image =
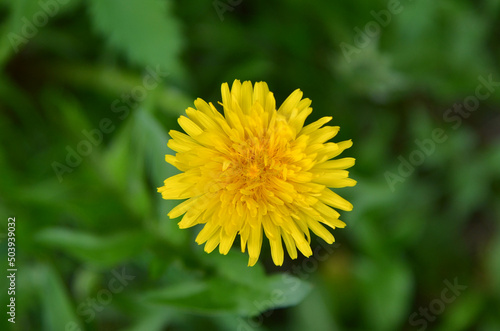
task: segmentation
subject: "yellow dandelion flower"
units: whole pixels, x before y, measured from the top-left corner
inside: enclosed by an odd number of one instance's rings
[[[165,160],[183,172],[165,180],[164,185],[158,189],[164,199],[187,199],[172,209],[168,215],[172,219],[184,215],[178,226],[183,229],[199,224],[205,224],[195,240],[199,244],[205,243],[205,251],[210,254],[218,245],[220,254],[227,254],[239,233],[242,253],[248,247],[249,260],[248,265],[253,266],[259,258],[264,234],[269,240],[272,258],[276,265],[282,265],[284,257],[283,241],[291,258],[297,259],[297,248],[306,258],[312,255],[310,244],[310,230],[330,244],[334,242],[334,237],[324,226],[343,228],[346,224],[338,219],[339,213],[331,207],[351,211],[353,205],[329,189],[356,185],[356,181],[348,177],[347,169],[355,164],[354,157],[330,160],[352,145],[352,141],[326,142],[337,134],[339,127],[323,126],[333,118],[325,117],[304,127],[307,116],[312,112],[311,99],[302,99],[303,93],[297,89],[284,102],[277,111],[274,96],[265,82],[259,82],[252,86],[251,82],[235,80],[230,91],[227,82],[221,85],[224,116],[212,104],[198,98],[194,103],[196,109],[190,107],[186,110],[187,116],[181,116],[178,121],[186,134],[174,130],[170,131],[169,147],[177,152],[175,156],[166,154]]]

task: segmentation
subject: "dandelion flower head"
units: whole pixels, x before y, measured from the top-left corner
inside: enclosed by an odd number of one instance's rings
[[[343,228],[346,224],[339,219],[339,214],[334,208],[347,211],[352,210],[352,205],[330,189],[354,186],[357,182],[349,177],[346,169],[354,165],[355,159],[350,157],[331,160],[353,145],[351,140],[328,143],[339,131],[339,126],[323,126],[333,118],[324,117],[304,127],[305,120],[312,112],[310,99],[302,98],[303,93],[297,89],[276,109],[275,98],[265,82],[257,82],[253,87],[251,82],[235,80],[230,90],[227,83],[221,84],[223,115],[212,104],[198,98],[194,103],[196,108],[188,108],[185,116],[180,116],[178,121],[185,133],[173,130],[168,133],[171,137],[167,145],[177,154],[165,156],[165,160],[182,172],[165,180],[164,185],[158,189],[164,199],[187,199],[171,210],[168,215],[171,219],[183,216],[178,225],[182,229],[204,224],[196,239],[197,244],[205,244],[204,250],[210,254],[218,245],[220,254],[227,254],[239,234],[242,253],[248,250],[249,260],[247,265],[252,266],[259,260],[264,234],[269,241],[273,262],[277,265],[282,265],[284,258],[283,242],[291,259],[297,259],[297,249],[306,257],[312,256],[310,231],[330,244],[334,242],[334,237],[326,227]]]

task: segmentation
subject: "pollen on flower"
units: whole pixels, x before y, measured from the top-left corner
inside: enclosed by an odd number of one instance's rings
[[[248,177],[253,179],[259,176],[260,172],[260,167],[255,163],[253,161],[247,169],[247,177]]]
[[[242,253],[248,248],[249,265],[254,265],[259,257],[264,234],[268,238],[274,263],[281,266],[284,258],[283,241],[291,258],[297,258],[297,248],[305,256],[311,256],[310,230],[330,244],[335,240],[324,225],[332,228],[345,226],[334,209],[351,210],[352,205],[329,189],[356,185],[355,181],[349,178],[346,169],[354,164],[354,158],[332,159],[351,146],[352,141],[326,142],[337,134],[339,127],[322,126],[332,119],[328,116],[304,127],[305,118],[312,112],[310,99],[302,99],[302,92],[296,89],[276,111],[274,97],[264,82],[256,83],[254,87],[250,82],[240,83],[237,79],[230,90],[227,84],[222,84],[222,103],[224,114],[219,113],[212,103],[208,104],[199,98],[195,102],[196,109],[190,108],[186,110],[188,117],[181,116],[179,123],[187,135],[174,130],[170,132],[171,139],[167,145],[177,152],[175,156],[167,155],[166,161],[181,170],[181,174],[168,178],[158,190],[165,199],[187,199],[172,210],[168,215],[173,218],[184,215],[179,224],[180,228],[187,228],[199,224],[205,224],[195,240],[200,244],[205,243],[205,251],[210,252],[219,246],[219,253],[226,254],[239,234]]]

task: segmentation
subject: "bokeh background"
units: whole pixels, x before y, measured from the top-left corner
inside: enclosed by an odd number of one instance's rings
[[[500,75],[499,68],[500,0],[339,1],[257,0],[174,1],[154,0],[0,0],[0,172],[0,274],[1,330],[129,330],[500,330]],[[179,129],[176,119],[198,97],[215,103],[220,100],[220,83],[236,80],[267,81],[279,104],[297,87],[314,102],[309,122],[330,115],[341,130],[335,141],[353,138],[354,146],[343,154],[358,159],[351,173],[359,185],[337,191],[353,203],[354,211],[341,213],[348,227],[335,230],[336,244],[328,246],[313,238],[314,257],[292,261],[286,257],[283,268],[274,267],[266,243],[257,267],[246,268],[247,257],[234,247],[229,255],[207,254],[193,242],[198,229],[182,230],[166,214],[176,203],[163,200],[155,189],[176,170],[164,162],[169,129]],[[7,322],[7,217],[16,217],[16,324]]]

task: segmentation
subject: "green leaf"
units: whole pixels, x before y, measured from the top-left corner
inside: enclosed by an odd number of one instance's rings
[[[408,84],[407,78],[395,69],[394,70],[392,56],[383,54],[378,50],[377,42],[373,42],[360,53],[355,55],[352,60],[346,61],[341,60],[335,63],[335,70],[343,80],[350,87],[350,91],[368,95],[377,102],[385,102],[393,98],[395,94],[407,88]]]
[[[9,1],[10,9],[10,15],[0,30],[0,67],[2,67],[4,62],[13,54],[17,53],[23,49],[32,39],[36,38],[40,30],[44,28],[50,21],[55,16],[61,13],[74,8],[78,5],[79,0],[70,0],[59,3],[59,1],[45,1],[23,0],[18,0],[14,1]]]
[[[142,140],[144,138],[134,134],[137,120],[137,113],[133,114],[115,137],[104,156],[104,167],[107,177],[122,194],[125,201],[138,217],[149,217],[151,211],[152,205],[150,197],[151,192],[145,181],[144,168],[144,147],[136,139]]]
[[[165,70],[172,71],[179,67],[177,57],[181,48],[181,38],[179,26],[168,9],[169,2],[152,0],[130,0],[126,1],[116,0],[92,0],[90,6],[92,18],[97,29],[108,38],[110,44],[115,48],[125,53],[131,61],[142,66],[155,66],[160,65]]]
[[[176,221],[172,220],[167,216],[169,211],[180,201],[170,200],[163,200],[160,193],[156,192],[155,188],[163,185],[164,180],[180,172],[176,168],[165,162],[165,154],[175,154],[167,145],[169,138],[163,128],[153,116],[141,107],[134,115],[133,120],[133,126],[130,133],[131,141],[125,145],[122,151],[125,157],[130,157],[130,144],[137,150],[136,158],[141,160],[144,164],[146,174],[151,180],[154,189],[149,188],[148,193],[153,196],[157,203],[159,219],[159,231],[162,237],[166,239],[171,243],[175,245],[181,245],[186,242],[189,231],[185,231],[179,230]],[[133,172],[131,176],[138,175]]]
[[[473,329],[473,325],[478,319],[479,315],[486,310],[485,303],[485,297],[481,296],[478,292],[466,292],[462,296],[458,296],[455,302],[450,302],[450,311],[445,311],[444,320],[442,324],[442,330],[468,330]]]
[[[200,313],[211,314],[231,313],[243,316],[254,316],[271,309],[292,306],[302,301],[311,289],[310,285],[286,273],[277,275],[266,276],[260,266],[252,267],[247,267],[247,257],[243,254],[232,251],[227,256],[220,256],[216,253],[211,254],[206,259],[209,265],[213,267],[216,274],[210,278],[206,279],[183,281],[146,294],[146,300],[153,303],[176,307]]]
[[[110,266],[132,257],[138,253],[145,245],[148,240],[147,236],[141,232],[129,232],[119,233],[107,236],[98,236],[93,234],[60,228],[48,228],[40,232],[36,235],[36,239],[41,243],[52,248],[61,249],[67,253],[85,262],[92,263],[101,266]]]
[[[486,262],[489,273],[491,275],[492,287],[498,297],[500,297],[500,238],[500,234],[497,234],[496,238],[493,239],[489,245],[488,253]]]
[[[360,287],[364,296],[363,300],[365,313],[369,320],[369,325],[376,325],[378,330],[394,330],[406,317],[407,310],[409,307],[409,299],[412,286],[411,274],[407,266],[401,262],[394,259],[383,263],[379,260],[376,264],[373,260],[361,260],[357,269],[357,273],[360,280]]]
[[[81,324],[74,312],[75,311],[67,294],[63,283],[52,267],[47,265],[41,265],[36,267],[34,272],[38,285],[41,304],[43,323],[43,329],[48,331],[57,330],[81,330]]]
[[[173,320],[179,314],[173,310],[170,311],[161,307],[154,308],[149,306],[144,311],[140,313],[138,320],[125,330],[128,331],[142,331],[161,330],[166,328],[171,320]]]
[[[316,287],[306,299],[300,304],[292,309],[291,319],[292,331],[307,330],[312,325],[314,325],[314,331],[339,330],[339,326],[335,320],[336,316],[331,312],[329,303],[326,298],[324,285],[320,287]]]
[[[247,262],[248,256],[236,250],[232,250],[226,255],[221,255],[216,251],[212,254],[208,254],[201,250],[198,250],[197,252],[201,260],[211,268],[216,269],[218,274],[225,279],[245,285],[252,286],[257,282],[262,282],[266,281],[266,276],[262,265],[258,263],[252,267],[247,267]]]
[[[154,184],[161,186],[164,180],[169,177],[174,175],[179,172],[172,166],[165,162],[165,154],[175,154],[171,149],[166,146],[169,139],[164,129],[160,126],[158,122],[150,113],[140,109],[136,115],[136,119],[132,134],[134,141],[140,145],[139,149],[144,152],[145,156],[147,171],[151,174]]]
[[[131,163],[129,150],[130,146],[132,125],[131,121],[127,121],[114,136],[110,145],[104,154],[103,161],[104,168],[106,169],[109,180],[120,189],[125,189],[128,178],[128,172]]]
[[[10,1],[11,9],[9,18],[2,26],[0,33],[0,67],[2,67],[4,63],[12,53],[16,53],[20,51],[25,44],[30,40],[30,37],[34,37],[38,30],[35,26],[27,28],[28,25],[32,24],[28,18],[32,17],[36,12],[40,9],[36,1],[24,0],[20,0],[11,2]]]

